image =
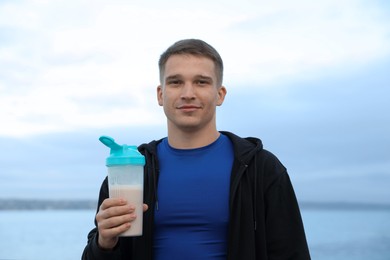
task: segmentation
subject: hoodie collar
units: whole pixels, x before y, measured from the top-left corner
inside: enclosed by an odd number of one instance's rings
[[[257,138],[253,137],[250,137],[242,138],[230,132],[225,131],[221,131],[221,133],[229,137],[229,138],[232,142],[234,147],[235,158],[241,162],[241,164],[248,165],[257,152],[263,150],[263,145],[261,140]]]

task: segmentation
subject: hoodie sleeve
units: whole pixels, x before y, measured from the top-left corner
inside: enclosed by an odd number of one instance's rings
[[[298,203],[296,197],[293,187],[286,169],[275,156],[271,154],[266,163],[266,169],[265,192],[264,196],[265,204],[265,217],[267,249],[267,253],[270,260],[283,259],[290,259],[303,260],[310,259],[310,256]]]
[[[121,259],[119,247],[117,246],[112,250],[105,250],[101,249],[98,245],[98,232],[96,218],[94,222],[96,227],[89,232],[88,237],[87,245],[84,249],[82,256],[82,260],[110,260]],[[106,177],[101,186],[100,191],[97,209],[97,213],[101,204],[108,196],[108,185]]]

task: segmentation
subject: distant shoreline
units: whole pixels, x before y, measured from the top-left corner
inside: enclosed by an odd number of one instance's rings
[[[307,202],[300,202],[299,204],[301,209],[308,210],[390,210],[390,204],[371,203],[361,202],[309,202],[305,201]]]
[[[97,209],[97,201],[93,200],[59,200],[27,199],[0,199],[0,211],[3,210],[62,210],[67,209],[71,210],[86,209]]]
[[[60,199],[56,200],[42,199],[0,199],[0,211],[9,210],[90,210],[96,210],[97,206],[97,201],[84,199],[85,200],[70,200]],[[390,210],[390,204],[367,203],[351,202],[313,202],[303,201],[299,203],[301,210]]]

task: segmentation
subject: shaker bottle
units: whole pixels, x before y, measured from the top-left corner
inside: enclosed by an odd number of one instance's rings
[[[142,236],[143,208],[143,184],[144,180],[143,175],[143,167],[145,164],[145,159],[143,155],[139,153],[136,146],[120,145],[115,142],[113,138],[106,136],[101,136],[99,139],[103,144],[110,148],[110,155],[106,159],[106,164],[108,172],[108,178],[109,198],[125,198],[129,204],[135,206],[136,219],[133,221],[130,228],[124,232],[119,235],[121,236]]]

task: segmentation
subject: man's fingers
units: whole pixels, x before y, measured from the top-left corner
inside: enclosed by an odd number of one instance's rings
[[[116,237],[127,230],[131,227],[131,223],[130,222],[126,222],[122,224],[114,227],[108,228],[99,228],[99,232],[101,237],[107,237],[111,238]]]
[[[101,220],[98,224],[99,225],[99,229],[110,229],[115,228],[122,225],[126,223],[130,223],[130,222],[135,220],[136,216],[133,212],[132,214],[121,215],[113,217],[106,219]]]
[[[100,206],[100,210],[104,210],[115,206],[122,206],[127,204],[126,200],[122,198],[108,198],[104,200]]]

